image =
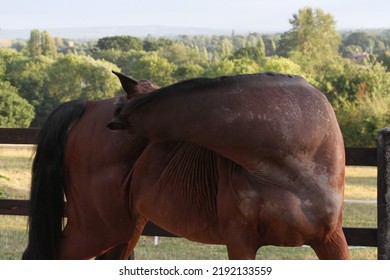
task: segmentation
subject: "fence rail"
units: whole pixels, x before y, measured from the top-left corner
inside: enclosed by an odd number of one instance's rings
[[[378,259],[390,259],[390,128],[385,128],[378,133],[378,148],[346,148],[346,165],[353,166],[376,166],[378,169],[378,195],[377,199],[378,221],[378,228],[343,228],[347,241],[350,246],[369,246],[378,248]],[[36,136],[38,133],[39,129],[6,128],[0,128],[0,144],[34,144]],[[0,199],[0,215],[28,215],[29,205],[29,200],[16,200]],[[176,237],[174,235],[149,222],[146,226],[142,234],[146,236],[153,236]]]

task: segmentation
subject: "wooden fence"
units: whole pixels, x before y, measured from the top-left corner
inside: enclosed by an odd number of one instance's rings
[[[390,259],[390,128],[385,128],[378,132],[378,144],[377,148],[346,148],[346,165],[353,166],[376,166],[378,171],[377,184],[377,228],[343,228],[347,241],[350,246],[360,246],[377,247],[378,251],[378,259]],[[38,129],[0,128],[0,144],[34,144]],[[0,215],[28,215],[29,200],[12,200],[2,199],[0,202]],[[174,235],[149,222],[143,231],[143,235],[150,236],[176,237]]]

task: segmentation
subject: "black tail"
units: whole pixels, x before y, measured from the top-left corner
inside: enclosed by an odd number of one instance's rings
[[[42,127],[38,136],[36,154],[33,162],[30,201],[29,228],[28,245],[23,255],[23,259],[55,259],[57,255],[57,248],[63,227],[64,207],[64,151],[67,133],[69,128],[77,121],[84,111],[86,102],[81,101],[73,101],[63,104],[56,108],[50,115]]]

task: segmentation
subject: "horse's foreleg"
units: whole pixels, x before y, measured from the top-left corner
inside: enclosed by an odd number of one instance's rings
[[[253,260],[256,258],[256,254],[257,250],[255,250],[252,248],[246,248],[235,244],[233,245],[227,245],[228,256],[229,260]]]
[[[321,242],[319,241],[309,245],[312,247],[319,259],[330,260],[347,260],[351,258],[346,240],[343,232],[341,226],[336,230],[331,234],[330,234],[326,240]]]
[[[226,229],[225,237],[228,254],[228,258],[231,260],[253,260],[256,258],[256,254],[259,248],[259,242],[257,236],[253,234],[250,230],[244,227],[244,228],[232,226],[227,228]]]
[[[132,241],[130,241],[130,242],[118,245],[105,252],[105,253],[95,258],[97,260],[121,260],[119,259],[125,260],[129,259],[130,256],[133,251],[131,248]]]

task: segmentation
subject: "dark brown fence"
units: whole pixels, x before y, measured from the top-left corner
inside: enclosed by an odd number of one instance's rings
[[[346,148],[346,164],[352,166],[376,166],[378,171],[377,192],[377,228],[343,228],[347,241],[350,246],[366,246],[378,248],[378,259],[390,259],[390,128],[385,128],[378,133],[378,144],[377,148]],[[39,129],[0,128],[0,144],[33,144]],[[0,202],[0,214],[7,215],[28,215],[29,200],[10,200],[2,199]],[[174,235],[149,222],[143,231],[143,235],[150,236],[155,236],[176,237]]]

